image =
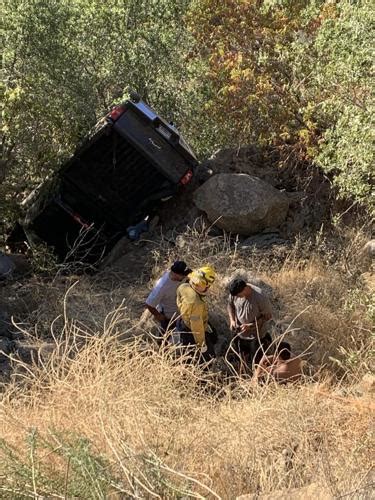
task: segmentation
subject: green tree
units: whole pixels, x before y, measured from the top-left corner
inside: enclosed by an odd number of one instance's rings
[[[199,0],[194,3],[190,16],[190,27],[196,39],[197,52],[207,63],[206,77],[210,82],[212,90],[211,97],[206,106],[207,111],[220,126],[221,142],[237,146],[251,142],[262,144],[286,145],[290,144],[294,147],[301,142],[301,129],[309,130],[310,123],[306,123],[302,111],[303,105],[301,93],[298,89],[302,75],[296,75],[290,62],[290,50],[301,29],[310,34],[317,28],[305,19],[304,1],[288,1],[230,0],[225,2],[206,0]]]
[[[225,2],[206,0],[195,0],[189,17],[191,30],[196,40],[196,53],[206,64],[205,85],[211,90],[206,106],[207,116],[215,125],[219,143],[238,147],[249,142],[276,147],[284,160],[316,164],[331,175],[341,194],[355,199],[367,205],[373,203],[370,198],[373,181],[373,94],[371,62],[373,11],[369,0],[351,1],[312,0],[308,2],[296,0],[229,0]]]
[[[71,153],[78,142],[113,103],[122,99],[130,89],[135,89],[161,112],[179,122],[185,118],[186,110],[194,101],[187,97],[195,91],[187,84],[190,78],[185,56],[190,37],[182,21],[190,1],[157,0],[109,0],[105,2],[97,0],[4,0],[2,10],[4,22],[3,97],[3,150],[1,173],[3,181],[1,207],[10,207],[15,200],[31,189],[52,171]]]
[[[317,56],[315,68],[311,84],[314,93],[318,93],[322,96],[317,106],[318,120],[326,125],[319,144],[319,150],[315,160],[324,170],[334,175],[334,180],[343,196],[352,196],[356,200],[374,208],[375,204],[373,187],[375,170],[374,145],[375,141],[374,124],[375,109],[374,102],[373,66],[374,23],[375,19],[373,3],[367,0],[355,2],[345,0],[338,3],[335,16],[323,22],[314,42]]]

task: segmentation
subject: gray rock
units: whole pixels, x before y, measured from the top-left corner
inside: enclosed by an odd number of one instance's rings
[[[33,344],[29,344],[18,342],[14,343],[15,347],[13,357],[17,365],[18,360],[26,364],[33,365],[39,365],[41,361],[46,362],[51,355],[55,348],[55,344],[47,342],[37,345]]]
[[[0,337],[7,337],[8,339],[12,339],[11,324],[8,319],[8,315],[3,311],[0,311]]]
[[[209,220],[220,228],[229,232],[247,235],[257,233],[270,226],[277,227],[284,222],[288,209],[289,201],[286,195],[260,179],[246,174],[219,174],[212,177],[194,192],[194,201],[197,207],[206,213]]]
[[[31,274],[32,268],[31,264],[26,256],[21,254],[9,254],[14,266],[13,277],[17,278],[23,276]]]
[[[288,229],[290,234],[294,234],[300,232],[303,228],[306,222],[306,219],[303,214],[298,212],[294,212],[290,222],[288,225]]]
[[[107,267],[111,266],[128,252],[133,248],[133,244],[126,235],[117,242],[108,254],[101,263],[100,268],[103,269]]]
[[[31,272],[31,265],[28,260],[24,255],[18,254],[6,254],[0,250],[0,279],[8,279],[15,278],[26,275]]]
[[[7,359],[6,361],[0,362],[0,387],[5,384],[9,382],[12,369],[11,368],[10,361]]]

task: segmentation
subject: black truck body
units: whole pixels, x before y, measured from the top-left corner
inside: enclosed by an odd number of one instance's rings
[[[108,252],[126,232],[127,227],[135,224],[152,211],[160,200],[176,195],[181,187],[190,182],[198,163],[195,155],[174,126],[164,120],[139,98],[135,97],[112,109],[110,113],[98,123],[93,132],[50,180],[44,183],[24,201],[25,217],[20,223],[30,245],[43,242],[52,248],[60,260],[71,258],[93,261]],[[11,247],[17,237],[12,236],[7,244]]]

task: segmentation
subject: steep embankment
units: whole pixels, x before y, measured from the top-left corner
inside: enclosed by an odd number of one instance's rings
[[[92,277],[57,277],[51,281],[34,278],[26,283],[13,304],[14,320],[19,323],[18,342],[25,347],[26,339],[34,353],[35,365],[26,365],[13,360],[13,374],[4,394],[1,409],[1,432],[0,491],[8,498],[23,494],[48,496],[57,495],[84,498],[117,496],[170,498],[197,497],[235,498],[239,494],[291,489],[315,482],[329,495],[338,496],[357,490],[364,495],[369,492],[372,438],[370,432],[374,401],[362,378],[370,371],[371,355],[369,292],[364,285],[357,251],[363,243],[360,236],[350,235],[341,248],[321,236],[319,241],[299,241],[267,249],[243,249],[224,236],[209,236],[199,221],[184,234],[174,234],[173,246],[157,232],[137,244],[132,244],[115,266]],[[177,257],[183,258],[193,267],[209,261],[217,268],[218,279],[209,298],[212,318],[219,330],[225,332],[225,284],[229,277],[243,269],[264,282],[275,306],[275,334],[285,333],[297,353],[304,353],[306,378],[299,386],[281,387],[271,386],[255,387],[247,380],[223,381],[218,374],[204,373],[178,359],[168,350],[158,350],[147,340],[151,324],[144,318],[140,320],[144,299],[154,279]],[[11,298],[13,288],[3,289],[2,303]],[[139,340],[123,342],[135,335]]]

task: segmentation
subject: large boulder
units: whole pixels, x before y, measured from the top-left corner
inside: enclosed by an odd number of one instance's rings
[[[244,174],[228,174],[224,173],[213,176],[194,192],[194,201],[197,207],[206,213],[209,220],[221,228],[229,232],[247,235],[259,232],[268,227],[276,227],[281,225],[285,220],[289,204],[289,200],[286,195],[257,177]]]

